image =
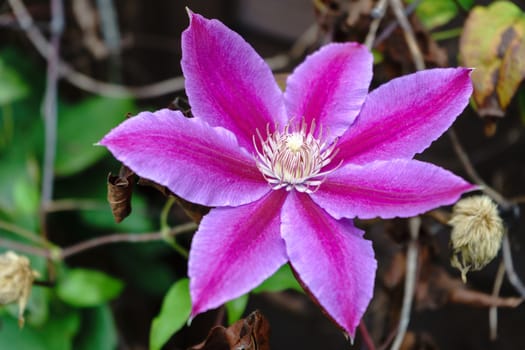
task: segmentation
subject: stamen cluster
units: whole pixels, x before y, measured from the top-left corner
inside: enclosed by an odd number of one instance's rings
[[[316,124],[314,120],[310,127],[303,121],[299,131],[290,131],[290,123],[286,126],[282,132],[278,131],[271,133],[268,124],[265,139],[257,129],[257,135],[262,149],[259,149],[254,135],[254,142],[257,153],[257,166],[274,191],[285,187],[287,191],[294,189],[300,192],[312,193],[316,191],[325,179],[326,175],[338,168],[338,166],[322,171],[333,159],[337,153],[335,146],[338,140],[334,140],[327,148],[326,142],[322,142],[322,128],[317,137],[314,136]]]

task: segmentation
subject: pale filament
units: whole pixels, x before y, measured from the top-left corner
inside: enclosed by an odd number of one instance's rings
[[[338,140],[334,140],[328,148],[326,142],[322,142],[322,128],[319,129],[319,135],[315,137],[315,120],[309,127],[303,119],[300,130],[291,132],[289,123],[282,132],[276,131],[271,133],[268,124],[266,128],[266,138],[263,137],[257,128],[256,133],[260,143],[259,147],[254,134],[253,141],[257,153],[256,163],[263,176],[274,190],[284,188],[289,191],[294,189],[300,192],[312,193],[316,191],[324,181],[327,175],[338,168],[341,164],[326,171],[322,171],[334,158],[338,152],[335,146]]]

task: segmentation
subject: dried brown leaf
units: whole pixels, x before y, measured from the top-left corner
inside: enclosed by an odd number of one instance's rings
[[[270,350],[269,339],[270,327],[268,322],[260,312],[256,310],[247,317],[236,322],[228,328],[221,326],[214,327],[208,335],[205,341],[188,349],[189,350]]]
[[[134,173],[130,169],[123,165],[118,175],[109,174],[107,180],[107,199],[110,205],[115,221],[118,223],[125,219],[130,214],[132,209],[131,205],[131,201],[133,185],[133,181],[132,181]]]

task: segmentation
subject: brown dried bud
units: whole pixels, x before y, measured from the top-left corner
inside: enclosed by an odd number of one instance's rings
[[[24,320],[23,314],[31,291],[32,284],[35,278],[38,277],[38,273],[30,268],[30,263],[28,258],[24,256],[20,256],[11,251],[5,253],[0,255],[0,305],[4,305],[17,302],[19,307],[19,326],[23,328]]]
[[[470,271],[480,270],[490,262],[497,254],[500,248],[504,229],[503,223],[498,211],[497,206],[491,199],[483,195],[481,196],[474,196],[463,199],[456,203],[453,209],[452,217],[449,223],[452,227],[451,242],[453,253],[451,260],[451,265],[459,269],[461,272],[463,282],[466,282],[466,274]]]

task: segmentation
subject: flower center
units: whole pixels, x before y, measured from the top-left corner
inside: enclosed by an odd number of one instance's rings
[[[330,163],[337,153],[335,147],[337,139],[327,147],[326,142],[322,142],[322,129],[319,133],[318,138],[314,137],[315,127],[315,122],[312,122],[309,131],[304,120],[299,131],[290,132],[290,125],[286,126],[282,132],[277,131],[270,133],[268,125],[265,139],[257,129],[256,131],[261,144],[258,148],[254,135],[253,140],[257,153],[256,160],[257,166],[265,178],[274,190],[285,188],[289,191],[294,189],[300,192],[312,193],[316,191],[325,179],[326,175],[333,171],[338,167],[323,171],[326,166]]]

